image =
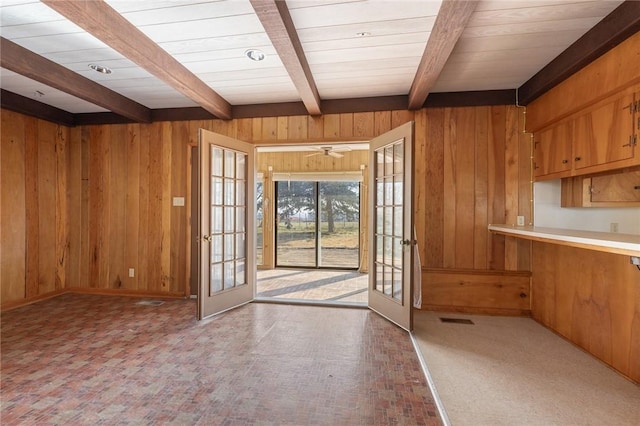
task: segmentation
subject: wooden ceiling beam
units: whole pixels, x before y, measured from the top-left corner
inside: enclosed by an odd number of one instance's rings
[[[55,123],[71,127],[75,126],[75,118],[74,114],[68,112],[60,109],[17,94],[0,88],[0,105],[2,108],[17,112],[34,117]]]
[[[0,66],[46,85],[57,89],[89,102],[107,109],[125,117],[141,122],[151,122],[151,114],[148,108],[62,66],[18,45],[0,36]]]
[[[608,51],[640,30],[640,1],[627,0],[615,9],[530,79],[518,89],[518,100],[520,104],[527,105],[550,89],[589,64]]]
[[[409,93],[408,109],[418,109],[423,106],[430,92],[437,80],[449,57],[475,9],[478,1],[444,0],[437,16],[416,74]]]
[[[231,119],[231,105],[200,79],[112,8],[105,1],[47,0],[41,0],[45,4],[143,68],[217,117],[224,119]]]
[[[300,41],[285,1],[269,0],[250,0],[255,11],[294,84],[310,116],[322,114],[320,97]]]

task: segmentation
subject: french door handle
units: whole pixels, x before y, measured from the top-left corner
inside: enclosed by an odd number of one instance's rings
[[[407,240],[401,240],[400,243],[402,245],[410,246],[415,244],[418,242],[414,240],[405,239]]]
[[[212,236],[210,235],[204,235],[202,238],[203,240],[207,242],[211,242],[212,240]]]

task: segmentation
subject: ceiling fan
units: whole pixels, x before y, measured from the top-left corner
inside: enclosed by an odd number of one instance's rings
[[[342,147],[322,146],[324,147],[310,147],[308,148],[314,150],[319,151],[305,156],[308,157],[319,155],[329,156],[337,158],[345,156],[339,152],[344,152],[351,151],[351,148],[346,146]]]

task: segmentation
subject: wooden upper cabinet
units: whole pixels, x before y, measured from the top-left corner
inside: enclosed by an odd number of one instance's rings
[[[569,176],[572,168],[572,145],[573,123],[569,121],[565,121],[538,133],[534,134],[534,173],[536,178],[555,178]]]
[[[635,102],[633,94],[626,94],[591,110],[575,118],[574,129],[574,166],[575,170],[604,165],[634,158],[636,142],[637,137],[634,131]]]
[[[640,92],[628,90],[622,93],[604,100],[549,127],[534,133],[535,154],[534,174],[536,180],[540,180],[560,178],[598,173],[640,165],[640,150],[638,146],[640,139]]]

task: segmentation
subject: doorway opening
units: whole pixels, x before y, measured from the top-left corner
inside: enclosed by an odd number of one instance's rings
[[[313,303],[366,305],[368,284],[367,259],[366,171],[368,163],[368,143],[357,143],[320,147],[312,145],[258,147],[256,156],[257,174],[257,248],[258,267],[256,297],[261,300],[309,302]]]

